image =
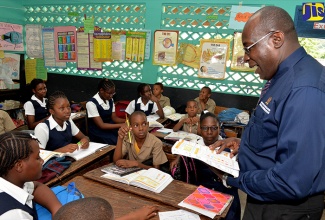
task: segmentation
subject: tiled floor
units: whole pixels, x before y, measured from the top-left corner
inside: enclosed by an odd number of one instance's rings
[[[239,189],[239,194],[241,205],[241,215],[243,216],[244,211],[246,203],[246,194],[240,190]],[[323,214],[321,220],[325,220],[325,210],[324,208]]]

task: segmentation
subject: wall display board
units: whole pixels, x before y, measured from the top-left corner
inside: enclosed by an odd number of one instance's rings
[[[23,40],[23,36],[22,31],[23,33],[23,27],[22,25],[14,24],[10,23],[0,22],[0,50],[20,51],[24,51]]]
[[[228,60],[230,41],[225,39],[215,39],[209,40],[205,39],[200,41],[201,51],[200,64],[200,68],[198,72],[198,77],[206,78],[223,79],[225,78],[226,65],[226,61]]]
[[[43,58],[42,45],[42,27],[43,26],[39,25],[26,24],[25,28],[26,32],[26,53],[28,57],[35,58]]]
[[[156,65],[167,65],[171,66],[176,64],[176,60],[178,44],[178,39],[179,31],[160,30],[156,30],[154,33],[154,45],[153,60],[153,64]]]
[[[94,59],[93,35],[92,33],[85,33],[84,31],[84,27],[79,27],[77,33],[77,48],[78,54],[77,69],[80,70],[102,70],[102,62],[96,62]],[[95,27],[95,32],[100,32],[100,28],[99,27]]]
[[[76,32],[76,27],[74,26],[61,26],[59,27],[54,27],[54,43],[55,47],[56,61],[59,62],[75,62],[77,61]]]
[[[127,35],[126,42],[126,56],[125,54],[126,59],[134,62],[144,62],[146,43],[146,32],[134,31],[128,31],[126,37]]]
[[[4,54],[4,58],[0,59],[0,79],[2,79],[7,81],[11,81],[13,78],[14,80],[18,80],[20,79],[19,75],[20,65],[20,56],[19,54],[5,53]]]
[[[112,32],[103,32],[101,33],[95,33],[93,34],[94,42],[94,60],[98,62],[103,62],[110,61],[112,60],[111,56],[112,52],[111,33]]]
[[[42,31],[42,39],[43,51],[43,55],[45,66],[46,67],[50,68],[53,67],[65,68],[66,66],[66,62],[58,62],[56,61],[55,52],[54,37],[54,28],[43,28]]]
[[[243,71],[254,72],[256,69],[256,67],[252,68],[249,68],[249,64],[244,61],[244,57],[245,53],[243,49],[242,38],[242,33],[238,32],[235,32],[234,35],[233,44],[232,59],[231,66],[231,70],[239,71]]]

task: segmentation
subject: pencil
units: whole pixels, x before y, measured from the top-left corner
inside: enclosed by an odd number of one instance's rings
[[[130,128],[130,124],[127,116],[126,114],[126,123],[129,128]],[[131,144],[131,136],[130,131],[128,131],[129,141]]]

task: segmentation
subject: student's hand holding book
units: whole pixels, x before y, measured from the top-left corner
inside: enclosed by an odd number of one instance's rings
[[[225,139],[216,141],[216,142],[208,147],[212,150],[219,148],[217,152],[218,154],[222,152],[225,148],[229,148],[231,151],[230,156],[231,158],[237,155],[239,148],[239,144],[240,146],[241,139],[233,137]]]

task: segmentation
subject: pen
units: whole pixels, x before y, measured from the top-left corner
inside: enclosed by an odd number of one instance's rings
[[[130,128],[130,124],[127,116],[126,114],[126,123],[128,127],[129,128]],[[131,136],[130,131],[128,131],[129,141],[131,144]]]

